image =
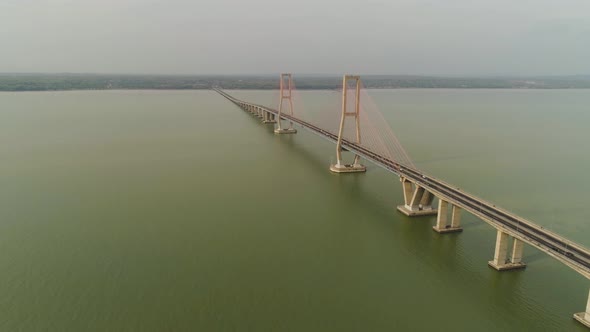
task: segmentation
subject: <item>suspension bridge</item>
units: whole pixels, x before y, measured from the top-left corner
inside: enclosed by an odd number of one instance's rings
[[[319,120],[304,114],[294,116],[293,95],[295,91],[291,74],[281,74],[279,88],[280,98],[278,110],[265,106],[238,99],[218,88],[214,88],[217,92],[242,109],[261,118],[263,123],[275,124],[275,134],[297,134],[296,126],[320,137],[336,144],[336,162],[330,166],[330,171],[337,173],[354,173],[366,171],[366,167],[361,164],[361,158],[399,176],[405,202],[397,208],[401,213],[411,217],[430,215],[437,215],[433,230],[441,234],[461,232],[461,211],[465,210],[498,230],[493,259],[488,262],[489,266],[499,271],[525,268],[526,264],[522,260],[524,243],[532,246],[551,256],[590,280],[590,250],[515,214],[426,173],[416,168],[401,144],[379,113],[367,111],[365,107],[361,107],[361,81],[359,76],[344,75],[342,87],[342,107],[337,121],[338,114],[328,114],[327,120]],[[573,314],[576,320],[590,328],[590,293],[586,311]],[[348,151],[355,155],[350,165],[343,162],[342,151]],[[438,205],[433,205],[434,198],[438,198]],[[283,111],[283,105],[288,106],[289,111]],[[353,118],[353,122],[347,123],[347,118]],[[286,128],[283,122],[288,123]],[[333,124],[339,124],[336,128]]]

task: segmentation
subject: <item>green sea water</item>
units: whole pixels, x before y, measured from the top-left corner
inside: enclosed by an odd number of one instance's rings
[[[523,259],[528,265],[526,270],[499,273],[486,265],[493,256],[496,231],[467,212],[463,216],[464,233],[441,235],[432,231],[434,217],[407,218],[394,210],[403,200],[399,178],[369,163],[366,174],[336,175],[327,171],[335,152],[334,145],[302,130],[296,135],[276,136],[271,128],[212,91],[82,91],[66,92],[0,93],[0,331],[586,331],[571,315],[585,309],[590,282],[549,256],[526,245]],[[368,90],[369,94],[419,168],[586,246],[590,246],[589,195],[590,90],[409,90]],[[338,93],[330,91],[299,91],[303,105],[294,105],[312,113],[339,106]],[[276,107],[277,91],[227,91],[236,97]]]

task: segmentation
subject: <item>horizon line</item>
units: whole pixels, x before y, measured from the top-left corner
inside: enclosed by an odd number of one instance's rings
[[[87,72],[0,72],[0,75],[83,75],[106,76],[166,76],[170,77],[174,76],[179,77],[266,77],[272,77],[280,75],[280,73],[241,73],[229,74],[211,73],[197,74],[191,73],[187,74],[171,73],[121,73]],[[586,74],[531,74],[527,75],[523,74],[491,74],[469,75],[455,75],[433,74],[385,74],[355,73],[358,75],[368,77],[414,77],[437,78],[549,78],[572,77],[586,77],[590,78],[590,73]],[[340,77],[348,73],[339,74],[329,73],[302,73],[290,72],[301,77]]]

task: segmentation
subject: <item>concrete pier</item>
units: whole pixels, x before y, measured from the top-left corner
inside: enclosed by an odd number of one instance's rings
[[[404,205],[397,206],[397,210],[408,216],[420,216],[437,214],[437,209],[432,208],[432,202],[435,196],[423,188],[416,185],[404,178],[400,178],[400,183],[401,181],[404,197]]]
[[[588,300],[585,312],[576,313],[573,317],[579,322],[590,328],[590,293],[588,299]]]
[[[435,226],[433,226],[433,230],[439,233],[447,233],[462,232],[462,227],[460,226],[461,212],[461,208],[454,205],[452,205],[451,218],[451,224],[448,223],[448,208],[449,202],[439,199],[438,213],[437,218],[437,222]]]
[[[263,119],[262,123],[267,124],[272,124],[276,123],[275,119],[275,115],[273,113],[267,112],[263,112]]]
[[[523,242],[515,238],[513,240],[513,245],[511,258],[507,260],[507,254],[510,236],[506,233],[498,229],[497,233],[496,246],[493,260],[488,262],[488,265],[499,271],[524,268],[527,266],[522,262],[523,248]]]

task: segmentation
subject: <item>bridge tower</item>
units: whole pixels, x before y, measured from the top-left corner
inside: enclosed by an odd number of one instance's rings
[[[353,164],[342,164],[342,144],[345,121],[346,117],[354,117],[356,126],[356,143],[361,144],[360,123],[360,87],[361,85],[360,76],[348,75],[343,75],[342,102],[342,111],[337,143],[336,152],[337,159],[336,164],[332,164],[330,167],[330,171],[337,173],[342,173],[365,172],[367,168],[359,163],[360,157],[359,155],[355,155]],[[347,101],[348,85],[349,81],[353,81],[355,84],[355,107],[354,112],[347,112]]]
[[[292,88],[292,74],[288,73],[282,73],[280,76],[280,99],[277,120],[276,118],[277,127],[274,131],[274,133],[279,134],[292,134],[297,133],[297,130],[293,128],[293,124],[291,121],[288,128],[282,128],[281,123],[281,118],[283,102],[287,98],[289,102],[289,112],[292,117],[293,115]],[[285,88],[285,83],[287,84],[287,88]]]

